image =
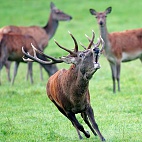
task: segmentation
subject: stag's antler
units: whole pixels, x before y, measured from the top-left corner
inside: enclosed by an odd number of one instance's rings
[[[76,57],[77,55],[78,49],[78,45],[76,40],[73,35],[69,32],[69,33],[73,40],[75,45],[74,50],[75,51],[72,51],[68,49],[67,49],[59,44],[54,38],[54,40],[57,45],[62,49],[70,53],[70,55]]]
[[[24,47],[22,47],[22,52],[24,53],[25,57],[23,57],[23,60],[26,61],[31,62],[35,61],[40,63],[43,64],[50,64],[61,63],[64,61],[60,58],[61,59],[57,59],[48,55],[45,54],[41,51],[33,46],[32,42],[31,45],[33,49],[34,56],[30,55],[29,53],[24,50]],[[56,40],[54,40],[57,45],[62,49],[70,53],[69,57],[70,56],[75,57],[77,56],[78,49],[78,45],[76,40],[73,35],[69,32],[69,33],[73,40],[75,45],[74,50],[75,51],[72,51],[68,49],[67,49],[59,44]],[[48,59],[53,60],[51,61],[46,61],[42,60],[37,57],[37,53],[47,58]],[[25,58],[26,57],[28,58]]]
[[[32,43],[31,44],[31,45],[33,49],[34,56],[30,55],[29,53],[25,51],[23,47],[22,46],[22,51],[26,57],[29,57],[27,58],[23,57],[23,60],[26,61],[31,62],[35,61],[40,63],[43,64],[51,64],[60,63],[64,62],[60,59],[57,59],[53,57],[49,56],[45,54],[41,51],[34,47]],[[42,60],[37,57],[36,52],[51,60],[53,61],[46,61]]]
[[[92,44],[94,47],[95,48],[100,46],[100,43],[102,47],[100,51],[101,54],[104,48],[104,44],[105,45],[104,41],[100,35],[100,39],[99,37],[97,43],[95,43],[93,42]],[[85,35],[91,44],[92,40],[86,35]]]
[[[93,30],[92,31],[93,35],[91,40],[85,33],[85,37],[86,35],[88,39],[89,38],[90,45],[89,43],[88,47],[85,47],[80,41],[80,45],[85,49],[90,49],[91,47],[94,43],[93,43],[95,36],[95,34]]]

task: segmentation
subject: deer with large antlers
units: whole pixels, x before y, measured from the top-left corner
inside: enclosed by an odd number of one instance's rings
[[[26,26],[28,27],[22,26],[6,26],[0,29],[0,33],[16,33],[24,35],[29,35],[33,37],[37,43],[39,48],[43,51],[48,44],[49,40],[53,37],[58,27],[60,21],[68,21],[72,19],[73,18],[69,15],[65,13],[56,7],[52,1],[50,4],[50,13],[49,18],[47,23],[44,27],[36,26]],[[27,80],[30,72],[30,68],[32,67],[28,67],[27,78]],[[40,73],[41,79],[43,79],[42,74],[42,70]]]
[[[106,18],[109,13],[111,13],[112,9],[113,8],[109,7],[103,12],[97,12],[96,10],[92,9],[90,9],[90,13],[96,17],[100,29],[100,33],[105,43],[105,47],[104,47],[106,58],[108,59],[111,69],[112,73],[113,87],[113,91],[115,94],[116,90],[116,82],[115,82],[117,79],[118,87],[118,91],[120,91],[120,72],[121,62],[126,62],[131,61],[136,59],[140,59],[142,63],[142,28],[138,29],[131,30],[127,30],[122,32],[118,32],[108,33],[107,27],[106,24]]]
[[[57,59],[44,54],[40,51],[38,51],[33,45],[34,54],[35,52],[34,57],[24,51],[24,48],[22,48],[23,52],[28,59],[23,59],[26,61],[34,61],[32,60],[45,64],[51,64],[64,62],[68,64],[72,64],[68,70],[64,69],[62,69],[58,71],[53,75],[49,78],[46,88],[47,90],[47,94],[50,100],[53,102],[60,112],[70,120],[75,128],[76,128],[79,138],[82,139],[80,132],[83,132],[86,137],[89,138],[90,136],[89,132],[84,130],[84,128],[78,121],[75,115],[75,114],[80,113],[82,117],[85,122],[89,127],[95,136],[96,135],[98,134],[101,140],[102,141],[106,141],[105,140],[100,131],[96,122],[95,123],[94,113],[90,103],[89,82],[93,75],[100,67],[100,65],[98,61],[99,55],[102,51],[103,49],[104,43],[102,39],[100,38],[97,44],[93,43],[94,39],[94,33],[93,31],[93,36],[89,45],[84,51],[78,51],[78,45],[76,40],[72,34],[70,34],[75,44],[74,52],[60,45],[55,41],[58,46],[62,49],[70,53],[69,54],[69,55],[61,57],[60,59]],[[50,59],[52,60],[49,62],[39,60],[36,56],[36,53],[39,53],[44,56]],[[100,51],[98,47],[101,44],[102,45],[102,49]],[[91,46],[95,46],[92,50]]]
[[[13,61],[17,62],[15,64],[14,75],[12,79],[11,84],[13,84],[16,76],[18,67],[20,62],[23,62],[22,56],[23,56],[22,50],[22,46],[24,46],[26,51],[30,53],[31,54],[33,54],[31,47],[31,44],[32,42],[35,47],[36,45],[36,48],[40,49],[37,44],[35,40],[34,40],[32,36],[25,35],[27,36],[11,33],[12,34],[8,33],[10,34],[3,34],[2,37],[0,44],[0,70],[2,69],[3,65],[4,65],[8,62],[6,61]],[[47,72],[49,76],[50,76],[56,72],[58,70],[56,66],[54,65],[46,65],[42,64],[42,65]],[[32,70],[32,62],[28,62],[28,66],[30,66],[30,74],[31,83],[33,83]],[[39,54],[38,53],[38,57],[42,59],[46,59]]]

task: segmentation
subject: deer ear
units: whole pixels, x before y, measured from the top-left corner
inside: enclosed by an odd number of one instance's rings
[[[50,3],[50,7],[52,10],[55,6],[53,2]]]
[[[107,15],[108,14],[111,13],[112,9],[112,7],[108,7],[105,11]]]
[[[70,64],[76,64],[77,63],[75,57],[71,57],[65,56],[67,57],[61,57],[61,61],[62,59],[65,63]]]
[[[90,9],[90,12],[92,15],[96,15],[97,13],[94,9]]]

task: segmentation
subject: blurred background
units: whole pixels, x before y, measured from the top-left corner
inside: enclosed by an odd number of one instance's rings
[[[0,141],[4,142],[19,141],[23,142],[26,141],[77,141],[78,139],[76,132],[68,120],[58,113],[56,108],[52,104],[46,96],[46,92],[45,88],[48,77],[47,73],[43,70],[44,78],[43,82],[40,80],[39,69],[39,65],[35,62],[33,66],[34,73],[33,71],[34,84],[32,86],[29,81],[25,80],[27,65],[21,62],[15,81],[14,86],[10,86],[10,84],[7,80],[7,74],[4,67],[1,72],[1,76],[2,84],[0,88]],[[117,92],[114,96],[112,92],[112,82],[109,64],[103,54],[100,58],[100,63],[102,67],[99,71],[97,71],[90,83],[91,101],[101,130],[107,140],[113,142],[123,141],[130,142],[141,142],[142,122],[142,115],[141,111],[142,103],[142,63],[138,60],[126,63],[122,63],[121,76],[121,93]],[[80,42],[86,46],[88,45],[88,41],[85,36],[86,33],[90,38],[92,35],[92,30],[94,30],[96,34],[95,42],[99,36],[99,28],[95,17],[90,14],[89,9],[92,8],[98,11],[103,11],[110,6],[112,7],[112,12],[107,17],[107,27],[109,32],[116,32],[131,29],[142,28],[142,0],[88,0],[52,0],[56,7],[73,17],[72,21],[60,22],[54,37],[49,42],[48,46],[43,53],[56,57],[65,56],[67,53],[59,48],[54,42],[54,38],[62,45],[67,48],[72,49],[74,48],[74,44],[68,33],[69,30],[74,35],[78,42]],[[0,28],[7,25],[26,26],[34,25],[44,27],[48,20],[50,12],[50,0],[38,0],[40,1],[32,0],[1,0],[0,5]],[[63,64],[57,64],[59,69],[64,68],[68,69],[70,65]],[[94,138],[93,134],[91,134],[91,138],[83,140],[92,142]],[[11,73],[11,78],[13,73],[13,64],[12,62]],[[96,137],[94,141],[100,141]],[[79,48],[82,49],[81,45]]]

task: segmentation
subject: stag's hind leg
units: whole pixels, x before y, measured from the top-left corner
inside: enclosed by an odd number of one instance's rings
[[[90,107],[92,106],[90,106],[87,111],[87,114],[91,123],[93,127],[97,133],[101,140],[101,141],[105,141],[105,139],[102,135],[95,120],[94,115],[93,109]]]
[[[84,127],[80,124],[76,118],[75,114],[71,112],[68,112],[67,115],[68,119],[70,119],[70,120],[74,126],[77,130],[77,132],[81,131],[82,132],[83,132],[86,137],[89,138],[90,136],[89,132],[84,130]],[[83,138],[81,137],[80,136],[81,136],[80,133],[79,134],[78,132],[80,140],[81,139]]]

